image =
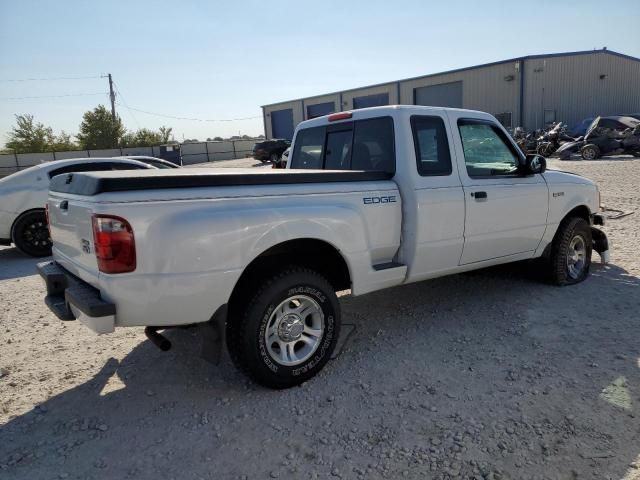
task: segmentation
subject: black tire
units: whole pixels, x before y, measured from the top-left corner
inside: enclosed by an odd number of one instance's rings
[[[589,144],[582,147],[581,151],[581,155],[584,160],[593,160],[597,159],[601,157],[601,153],[599,147],[593,144]]]
[[[230,313],[235,317],[228,320],[226,328],[227,346],[232,360],[236,367],[256,382],[266,387],[277,389],[287,388],[303,383],[318,373],[330,358],[339,337],[341,321],[340,307],[334,290],[326,279],[314,271],[301,267],[291,266],[263,281],[248,303],[243,306],[233,305]],[[318,318],[322,315],[323,328],[316,347],[303,362],[292,366],[283,364],[273,356],[273,351],[281,337],[274,335],[275,340],[268,346],[266,333],[273,321],[275,309],[284,304],[287,300],[298,296],[307,298],[318,307]],[[302,344],[301,350],[308,347],[301,339],[296,341]],[[310,319],[299,317],[305,326]],[[278,318],[287,318],[287,314]],[[277,328],[278,335],[281,328]]]
[[[43,257],[51,255],[51,249],[52,245],[47,224],[46,215],[43,210],[34,210],[21,215],[14,224],[12,231],[12,241],[18,250],[27,255],[35,257]]]
[[[570,217],[561,223],[552,243],[548,265],[550,278],[553,283],[560,286],[575,284],[581,282],[588,276],[591,263],[592,249],[592,238],[591,229],[589,223],[582,218],[578,217]],[[576,261],[569,259],[571,252],[571,245],[578,236],[584,246],[584,255],[582,267],[578,271],[577,267],[572,270],[570,262]]]

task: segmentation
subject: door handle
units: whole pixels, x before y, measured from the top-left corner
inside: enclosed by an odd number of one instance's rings
[[[475,198],[476,200],[481,199],[486,199],[487,197],[487,192],[483,191],[479,191],[475,192],[471,192],[471,196]]]

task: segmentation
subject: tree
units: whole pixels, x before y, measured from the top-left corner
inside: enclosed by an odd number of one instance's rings
[[[170,127],[162,126],[159,128],[159,132],[161,139],[161,143],[165,143],[169,142],[170,138],[172,137],[172,133],[173,129]]]
[[[54,140],[51,145],[51,149],[58,152],[74,150],[78,147],[76,143],[71,140],[71,135],[62,130],[58,136],[54,138]]]
[[[42,153],[50,150],[50,146],[54,140],[54,135],[51,127],[46,127],[41,123],[34,123],[34,119],[33,115],[26,114],[24,115],[15,115],[17,124],[8,135],[9,140],[6,144],[7,148],[14,150],[15,153]]]
[[[85,112],[77,137],[83,149],[103,149],[114,148],[118,146],[122,137],[125,135],[125,130],[120,117],[116,115],[115,122],[112,118],[111,114],[104,105],[100,105],[93,110]]]

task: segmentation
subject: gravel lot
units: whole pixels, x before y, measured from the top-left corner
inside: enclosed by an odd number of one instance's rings
[[[121,479],[405,478],[542,479],[640,479],[640,341],[638,315],[640,309],[639,212],[608,223],[607,231],[613,244],[611,266],[594,265],[591,278],[578,286],[559,288],[539,283],[526,264],[499,267],[388,290],[356,298],[342,296],[343,321],[356,327],[338,357],[317,377],[297,389],[272,392],[253,385],[234,370],[226,354],[218,367],[200,360],[197,332],[186,330],[169,331],[175,349],[164,354],[147,342],[141,329],[127,329],[99,338],[75,322],[61,323],[43,306],[44,284],[34,274],[35,260],[23,257],[12,248],[0,248],[0,477],[4,479]],[[640,207],[640,160],[616,160],[552,162],[555,167],[583,174],[599,181],[606,206],[630,212]]]

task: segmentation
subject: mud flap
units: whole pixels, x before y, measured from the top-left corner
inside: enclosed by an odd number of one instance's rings
[[[225,304],[217,310],[208,322],[202,324],[202,349],[201,356],[203,359],[216,365],[220,363],[224,346],[225,332],[225,326],[227,315],[227,305]]]
[[[601,263],[605,264],[609,263],[609,242],[607,237],[605,233],[601,230],[595,227],[591,227],[592,239],[592,243],[593,249],[599,254],[601,259]]]

